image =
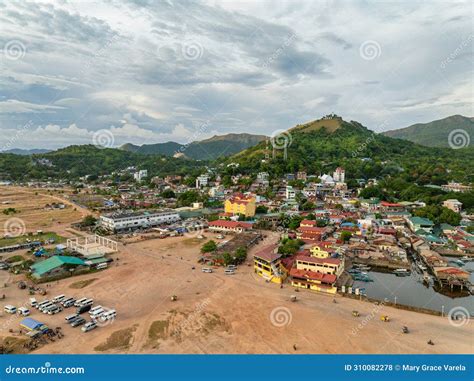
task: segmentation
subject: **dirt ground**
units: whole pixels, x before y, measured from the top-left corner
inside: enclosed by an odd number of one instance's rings
[[[296,292],[286,283],[282,289],[277,284],[270,284],[254,274],[251,264],[252,253],[273,240],[268,239],[250,251],[248,264],[240,266],[236,274],[225,276],[222,268],[215,269],[213,273],[203,273],[197,262],[201,241],[187,237],[176,237],[144,241],[122,246],[112,266],[104,271],[55,282],[48,287],[48,298],[62,293],[69,296],[94,298],[94,303],[117,310],[117,318],[112,322],[85,334],[65,323],[64,317],[74,312],[68,308],[55,316],[45,315],[34,309],[31,316],[53,327],[61,326],[65,334],[64,338],[41,347],[34,353],[329,353],[473,353],[473,340],[474,326],[471,322],[456,328],[445,318],[379,306],[364,302],[337,297],[337,303],[333,303],[333,297],[306,291]],[[28,300],[27,292],[12,285],[0,291],[8,295],[3,304],[20,305]],[[8,329],[18,330],[20,318],[4,314],[0,319],[1,336],[12,336]],[[0,284],[13,282],[5,271],[0,271]],[[387,323],[380,320],[382,314],[390,315],[391,321]],[[404,325],[410,328],[410,334],[403,334],[401,330]],[[355,319],[350,312],[357,309],[361,316]],[[298,302],[290,302],[290,295],[297,295]],[[171,295],[177,295],[178,301],[171,301]],[[431,339],[435,346],[426,344]]]
[[[6,215],[0,212],[0,225],[4,230],[8,230],[8,219],[22,219],[25,233],[34,232],[38,230],[49,231],[54,231],[61,235],[70,231],[70,223],[80,221],[84,216],[91,213],[85,209],[78,206],[65,199],[64,195],[52,189],[50,194],[46,189],[25,188],[6,186],[0,187],[0,209],[15,208],[17,213]],[[45,204],[62,202],[66,205],[65,209],[45,209]]]

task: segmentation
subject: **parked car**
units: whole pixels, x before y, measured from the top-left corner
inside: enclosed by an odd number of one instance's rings
[[[88,322],[80,329],[84,332],[87,332],[96,328],[97,328],[97,324],[93,321],[89,322]]]
[[[18,313],[23,316],[26,316],[30,315],[30,310],[28,308],[24,307],[21,307],[18,309]]]
[[[84,318],[80,317],[76,319],[71,322],[70,325],[73,327],[77,327],[84,324],[85,322],[86,324],[86,320]]]
[[[37,298],[30,298],[30,299],[29,303],[31,307],[36,307],[38,304],[37,300],[35,299]]]
[[[72,301],[74,304],[75,300],[73,297],[67,297],[69,298],[65,298],[60,302],[63,307],[64,307],[66,303],[70,303]]]
[[[62,311],[62,307],[61,307],[58,305],[54,305],[54,306],[49,309],[48,309],[47,313],[50,315],[52,315],[58,313]]]
[[[66,298],[67,297],[63,294],[61,295],[59,295],[52,299],[52,301],[56,303],[56,302],[60,302]]]
[[[68,323],[70,323],[74,320],[75,320],[80,317],[80,316],[76,314],[71,314],[73,315],[69,315],[65,317],[65,321]]]
[[[205,273],[211,273],[214,271],[210,268],[202,268],[202,272]]]
[[[17,312],[17,308],[14,306],[10,305],[6,305],[5,307],[4,305],[4,311],[7,313],[11,314],[15,314]]]
[[[235,274],[235,270],[233,269],[226,269],[224,272],[225,275],[231,275]]]
[[[74,302],[74,306],[77,307],[81,306],[83,302],[84,302],[88,299],[86,298],[81,298],[79,299]]]
[[[73,297],[72,299],[67,301],[63,302],[63,306],[64,308],[68,308],[74,306],[74,305],[76,301]]]
[[[77,314],[80,314],[90,311],[91,307],[91,305],[89,304],[87,305],[83,305],[77,308],[76,311]]]

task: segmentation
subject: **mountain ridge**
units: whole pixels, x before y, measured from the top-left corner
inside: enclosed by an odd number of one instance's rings
[[[462,141],[458,145],[453,140],[451,133],[455,130],[461,130],[460,134],[463,135],[463,140],[465,145],[474,144],[474,117],[467,117],[457,114],[433,121],[424,123],[417,123],[403,128],[382,132],[381,134],[388,137],[406,140],[426,146],[431,147],[453,147],[458,148]]]

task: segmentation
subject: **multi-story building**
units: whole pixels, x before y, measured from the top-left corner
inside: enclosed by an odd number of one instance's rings
[[[141,170],[139,171],[134,173],[134,179],[137,181],[141,181],[145,179],[148,175],[148,174],[147,170]]]
[[[238,193],[233,195],[225,201],[225,213],[230,213],[234,215],[238,215],[241,214],[247,217],[252,217],[255,215],[256,205],[256,198],[252,195],[245,195]]]
[[[281,254],[277,253],[277,245],[271,245],[264,248],[260,251],[254,255],[254,270],[256,274],[260,276],[269,281],[276,283],[281,283],[285,280],[287,276],[287,272],[285,268],[281,263]]]
[[[443,202],[443,206],[457,213],[460,213],[462,208],[462,203],[456,199],[448,199]]]
[[[202,174],[196,178],[196,188],[199,189],[204,188],[202,187],[207,187],[209,182],[209,176],[206,174]]]
[[[474,187],[469,185],[464,185],[460,183],[451,182],[449,183],[441,186],[442,189],[449,192],[468,192],[474,189]]]
[[[232,221],[219,219],[214,221],[209,222],[209,230],[213,231],[224,232],[229,232],[240,233],[246,230],[252,229],[252,224],[244,222],[236,221]]]
[[[345,171],[343,168],[339,167],[334,171],[333,176],[333,178],[336,183],[344,183],[345,181]]]
[[[286,200],[294,200],[296,197],[296,193],[292,186],[286,186],[285,196]]]
[[[102,215],[100,217],[100,226],[109,231],[113,232],[117,232],[142,228],[146,228],[176,222],[180,220],[179,214],[175,211],[171,209],[162,209],[158,210],[129,212],[118,212]]]

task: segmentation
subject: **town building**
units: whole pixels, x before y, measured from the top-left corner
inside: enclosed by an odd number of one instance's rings
[[[210,221],[208,225],[209,230],[219,232],[227,232],[240,233],[244,231],[252,229],[252,224],[244,222],[237,221],[233,221],[218,219],[220,220]]]
[[[457,213],[460,213],[462,209],[462,203],[456,199],[448,199],[443,202],[443,206]]]
[[[157,210],[144,211],[130,212],[118,212],[102,215],[100,217],[99,223],[106,231],[117,232],[142,228],[148,228],[164,224],[167,224],[179,221],[180,219],[179,213],[171,209],[161,209]]]
[[[209,175],[205,174],[202,174],[196,178],[196,189],[201,189],[208,186],[209,180],[210,179]]]
[[[134,179],[139,182],[143,181],[148,175],[148,174],[147,170],[141,170],[139,171],[134,173]]]
[[[286,200],[294,200],[296,197],[296,193],[292,186],[286,186],[285,196]]]
[[[224,205],[225,213],[230,213],[234,215],[243,215],[247,217],[251,217],[255,216],[256,204],[256,198],[252,195],[244,195],[240,193],[236,193],[227,199],[226,200]]]
[[[461,192],[459,193],[465,192],[473,191],[474,187],[469,185],[464,185],[460,183],[452,182],[449,183],[444,185],[441,185],[442,190],[449,192]]]
[[[408,224],[412,232],[416,232],[416,231],[421,229],[431,234],[434,224],[430,219],[415,216],[408,219]]]
[[[277,253],[277,245],[271,245],[264,248],[255,254],[254,255],[254,270],[256,274],[264,278],[265,280],[281,284],[285,280],[287,276],[287,272],[285,268],[281,262],[281,254]]]
[[[333,178],[334,182],[339,183],[344,183],[345,181],[345,171],[343,168],[339,167],[334,171],[333,176]]]
[[[81,259],[76,257],[70,256],[58,256],[56,255],[37,263],[33,264],[30,268],[33,278],[40,279],[47,277],[55,276],[67,273],[69,273],[70,269],[76,269],[79,267],[86,267],[85,262]]]

